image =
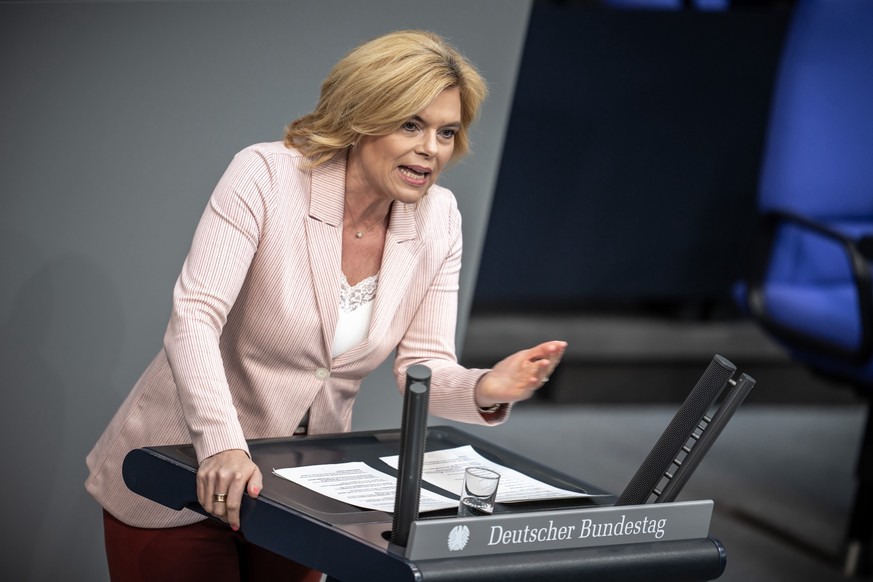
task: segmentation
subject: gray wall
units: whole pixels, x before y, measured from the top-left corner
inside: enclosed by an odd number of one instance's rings
[[[307,0],[300,2],[134,2],[0,4],[0,338],[0,382],[5,398],[0,425],[6,458],[2,490],[5,512],[1,563],[7,580],[101,580],[106,578],[98,507],[84,491],[85,455],[160,343],[169,311],[171,290],[207,196],[234,153],[252,142],[279,139],[284,124],[313,107],[320,83],[332,64],[350,48],[368,38],[397,28],[428,28],[448,36],[477,63],[490,82],[492,93],[474,137],[474,154],[442,181],[457,194],[463,214],[466,244],[461,299],[461,333],[469,304],[530,4],[529,0],[444,0],[440,2]],[[355,429],[397,427],[401,402],[385,365],[366,382],[356,410]]]

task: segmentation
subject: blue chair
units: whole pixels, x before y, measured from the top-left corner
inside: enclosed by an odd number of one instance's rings
[[[866,0],[799,0],[794,10],[776,84],[759,186],[761,231],[751,275],[739,291],[741,304],[796,359],[822,374],[840,380],[873,403],[873,293],[870,264],[873,257],[873,2]],[[869,571],[870,540],[873,533],[873,422],[868,408],[867,428],[859,454],[857,491],[847,534],[846,574]]]

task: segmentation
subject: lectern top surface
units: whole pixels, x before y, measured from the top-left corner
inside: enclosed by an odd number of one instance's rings
[[[335,525],[391,520],[389,514],[362,509],[322,495],[273,474],[274,469],[356,461],[363,462],[389,475],[396,476],[396,471],[379,458],[399,454],[400,438],[397,429],[343,434],[255,440],[249,442],[251,455],[264,475],[264,488],[260,498],[297,511],[310,517]],[[510,467],[556,487],[587,493],[603,495],[607,492],[588,483],[558,472],[507,450],[450,427],[436,427],[428,428],[427,452],[467,445],[471,445],[483,456],[497,463]],[[539,511],[546,509],[569,509],[613,502],[613,498],[609,497],[586,498],[514,503],[510,506],[497,505],[495,512]],[[192,469],[197,465],[193,449],[189,444],[151,448],[156,452]],[[426,513],[423,518],[453,516],[454,511]],[[422,486],[452,498],[453,494],[423,482]]]

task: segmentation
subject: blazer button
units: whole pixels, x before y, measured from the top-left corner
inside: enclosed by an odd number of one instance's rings
[[[321,367],[323,368],[320,368],[316,369],[315,374],[314,374],[317,379],[322,380],[326,380],[330,375],[330,373],[328,369]]]

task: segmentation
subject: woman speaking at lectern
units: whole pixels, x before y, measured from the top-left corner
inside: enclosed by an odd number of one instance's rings
[[[458,280],[461,263],[461,219],[452,193],[436,184],[441,171],[468,151],[468,130],[487,92],[483,79],[466,59],[435,34],[402,30],[362,44],[337,63],[324,83],[316,110],[288,125],[283,142],[256,144],[236,155],[210,197],[174,290],[172,312],[161,351],[147,368],[87,458],[90,473],[86,487],[104,509],[107,554],[112,580],[317,580],[319,574],[247,543],[238,530],[241,495],[258,496],[263,476],[248,455],[247,439],[350,431],[352,406],[361,381],[396,349],[394,372],[402,390],[407,366],[423,363],[432,370],[430,412],[467,423],[492,424],[506,420],[510,403],[528,398],[548,377],[563,355],[565,342],[551,341],[509,356],[487,371],[459,366],[454,351]],[[177,512],[132,493],[123,484],[121,466],[125,455],[134,448],[192,441],[198,459],[197,494],[203,507],[226,524],[186,510]]]

